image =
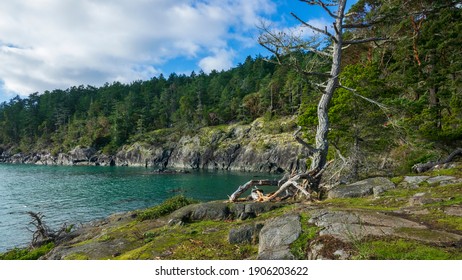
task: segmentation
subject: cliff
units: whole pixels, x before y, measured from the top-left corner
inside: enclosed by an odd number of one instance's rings
[[[160,132],[154,132],[129,145],[123,146],[116,154],[106,155],[92,147],[77,147],[65,153],[53,155],[49,152],[36,152],[27,154],[19,153],[15,154],[8,150],[1,151],[0,162],[48,165],[85,165],[108,166],[137,166],[150,167],[162,170],[166,169],[211,169],[264,172],[280,172],[289,171],[293,169],[306,170],[306,158],[302,147],[291,137],[295,127],[295,120],[286,118],[270,122],[266,122],[261,118],[248,125],[236,124],[227,126],[207,127],[191,133],[180,134],[176,131],[164,130]]]

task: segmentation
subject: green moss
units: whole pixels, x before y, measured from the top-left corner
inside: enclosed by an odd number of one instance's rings
[[[452,228],[456,230],[462,231],[462,217],[445,215],[445,216],[442,217],[437,219],[437,222],[441,224],[445,225],[449,228]]]
[[[189,225],[183,229],[183,234],[186,233],[186,237],[182,237],[182,242],[172,250],[172,254],[166,258],[173,259],[197,260],[204,259],[245,259],[249,258],[257,253],[257,245],[244,244],[242,245],[230,244],[228,241],[228,234],[231,228],[243,224],[243,222],[228,222],[205,221],[201,222],[195,223]]]
[[[417,242],[401,239],[395,240],[379,240],[362,242],[356,246],[356,259],[370,259],[393,260],[439,260],[462,259],[462,252],[453,248],[445,248],[435,247]]]
[[[73,253],[65,257],[65,260],[90,260],[90,259],[86,254],[79,252],[77,253]]]
[[[377,199],[367,198],[339,198],[331,199],[323,201],[318,204],[329,206],[335,208],[347,208],[364,209],[381,211],[392,210],[396,210],[407,203],[408,200],[404,200],[399,197],[389,196],[391,197],[382,197]]]
[[[51,242],[49,243],[41,246],[37,248],[31,249],[26,248],[24,249],[16,248],[9,251],[0,255],[0,260],[37,260],[37,259],[51,251],[54,247],[54,243]]]
[[[278,217],[294,210],[298,207],[297,206],[296,204],[287,204],[289,205],[284,205],[278,208],[271,211],[266,212],[259,215],[254,220],[256,221],[265,220],[269,218],[276,217]]]
[[[87,239],[89,240],[85,240],[71,245],[71,247],[78,247],[82,246],[95,242],[95,240],[93,239]]]
[[[117,259],[180,259],[184,260],[203,259],[243,259],[250,258],[256,255],[258,250],[256,245],[245,244],[241,245],[229,244],[227,239],[230,228],[249,222],[239,221],[230,222],[216,221],[202,221],[179,226],[172,227],[166,226],[150,230],[144,234],[144,244],[138,248],[128,251],[117,257]]]
[[[403,181],[404,177],[402,176],[397,176],[399,177],[394,177],[390,179],[395,185],[397,185],[401,183]]]
[[[419,215],[418,217],[414,217],[421,221],[431,225],[435,228],[439,228],[445,230],[449,229],[462,231],[462,217],[449,215],[445,214],[441,207],[437,206],[426,207],[430,213],[423,215]]]
[[[462,167],[459,165],[453,168],[442,169],[432,170],[424,173],[425,175],[432,176],[453,176],[462,177]]]
[[[106,242],[114,239],[115,238],[107,234],[106,234],[97,239],[98,242]]]
[[[168,214],[172,213],[172,212],[190,204],[197,203],[197,201],[189,198],[184,197],[183,195],[179,195],[166,200],[161,204],[145,210],[140,211],[136,214],[139,221],[142,221],[150,219],[155,219]]]
[[[308,222],[310,218],[306,213],[301,213],[300,216],[301,220],[301,224],[302,230],[300,235],[297,240],[296,240],[291,244],[290,249],[291,253],[294,255],[295,259],[306,259],[306,249],[310,241],[314,239],[320,229],[314,225],[310,225]]]

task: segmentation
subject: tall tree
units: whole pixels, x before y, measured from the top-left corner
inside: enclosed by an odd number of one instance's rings
[[[328,164],[327,159],[329,147],[328,135],[330,126],[328,111],[331,100],[337,88],[342,87],[353,92],[357,96],[361,96],[355,90],[341,85],[339,81],[342,59],[342,51],[346,46],[382,40],[381,38],[360,37],[353,37],[348,39],[344,38],[345,30],[351,29],[368,28],[375,19],[370,22],[360,21],[345,23],[345,19],[354,15],[345,13],[347,0],[299,0],[309,5],[321,7],[330,18],[334,19],[332,31],[327,28],[320,28],[312,25],[292,12],[292,16],[300,22],[301,27],[309,29],[317,34],[308,40],[297,34],[271,30],[267,27],[262,27],[263,32],[259,39],[259,43],[273,54],[277,64],[288,64],[308,77],[315,77],[324,81],[320,85],[322,94],[317,106],[317,113],[318,123],[316,131],[314,146],[299,137],[300,127],[294,134],[295,140],[307,148],[312,160],[309,172],[289,175],[279,181],[252,181],[240,187],[236,192],[231,195],[230,200],[235,200],[246,190],[253,186],[261,184],[271,185],[277,183],[280,189],[263,200],[270,200],[276,198],[284,191],[292,189],[297,189],[310,198],[310,192],[318,192],[323,172]],[[320,67],[312,64],[304,65],[296,56],[300,53],[313,53],[320,57],[320,63],[330,62],[330,68],[327,73],[314,70]],[[293,196],[289,192],[286,196]],[[322,48],[327,43],[328,47]],[[310,62],[317,62],[317,59]]]

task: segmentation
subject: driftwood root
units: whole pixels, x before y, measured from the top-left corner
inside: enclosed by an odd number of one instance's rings
[[[312,199],[310,190],[318,188],[315,185],[319,183],[319,178],[332,161],[330,161],[321,169],[312,170],[305,173],[286,175],[280,180],[252,180],[239,187],[234,193],[229,196],[229,200],[232,202],[236,202],[242,194],[253,187],[262,186],[278,186],[279,188],[276,192],[264,195],[262,190],[257,188],[251,191],[250,200],[258,201],[260,202],[282,200],[292,197],[294,197],[300,192],[304,195],[306,199]],[[284,196],[281,195],[285,192]]]

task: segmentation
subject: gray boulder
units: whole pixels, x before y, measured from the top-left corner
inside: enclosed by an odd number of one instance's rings
[[[69,152],[69,156],[70,160],[73,164],[88,164],[94,155],[95,155],[96,151],[94,148],[90,147],[82,147],[78,146]]]
[[[363,197],[371,195],[377,196],[383,192],[390,189],[395,188],[395,184],[388,179],[384,177],[375,177],[353,183],[354,184],[344,185],[338,186],[330,190],[328,194],[328,198],[342,198]]]
[[[299,236],[301,232],[301,226],[299,214],[291,214],[278,217],[267,222],[260,232],[259,237],[259,252],[258,259],[267,259],[271,260],[278,259],[295,259],[289,249],[289,245],[293,243]]]
[[[403,180],[399,185],[399,187],[408,188],[414,189],[419,187],[419,183],[420,184],[426,181],[431,176],[405,176]]]
[[[246,225],[236,228],[231,229],[229,233],[228,238],[230,244],[244,244],[242,243],[254,244],[258,243],[258,236],[261,230],[264,225],[261,223],[257,223],[259,224],[254,224]]]
[[[412,196],[409,200],[409,205],[412,206],[420,206],[437,202],[441,202],[443,200],[440,198],[433,198],[427,193],[416,193],[416,194]]]
[[[426,180],[429,184],[434,184],[443,182],[448,181],[452,181],[456,179],[455,177],[451,176],[435,176],[437,177],[432,177]]]
[[[260,214],[263,213],[276,209],[284,205],[285,204],[279,203],[268,202],[258,203],[251,202],[249,203],[239,203],[231,204],[231,210],[233,214],[234,217],[243,220],[245,220],[249,218],[254,218]]]
[[[190,218],[191,221],[208,220],[224,220],[229,218],[231,213],[227,203],[219,202],[211,202],[213,203],[201,204],[197,204],[195,208],[192,212]]]

